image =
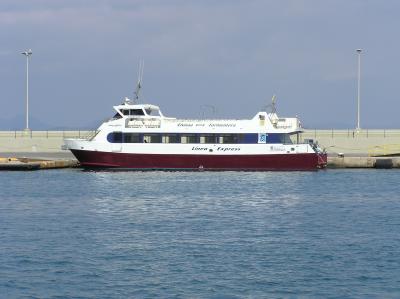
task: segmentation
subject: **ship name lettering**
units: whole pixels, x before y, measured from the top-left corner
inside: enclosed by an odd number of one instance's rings
[[[192,147],[192,150],[202,151],[206,151],[209,149],[206,147],[199,147],[196,146]]]
[[[235,147],[233,148],[223,147],[225,148],[221,147],[219,147],[218,146],[217,151],[221,151],[225,152],[226,151],[240,151],[240,148]]]

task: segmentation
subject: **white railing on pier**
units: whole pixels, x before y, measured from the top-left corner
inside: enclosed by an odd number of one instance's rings
[[[309,139],[318,139],[318,137],[329,138],[393,138],[400,137],[400,129],[365,129],[358,132],[356,130],[348,129],[304,129],[303,133],[299,133],[299,137],[302,139],[306,138]],[[11,138],[75,138],[90,139],[98,132],[95,130],[57,130],[29,131],[0,131],[0,138],[4,137]]]
[[[90,139],[97,134],[97,130],[65,130],[59,131],[47,130],[45,131],[0,131],[0,138],[16,138],[14,139],[21,138],[62,138],[60,139],[69,138],[73,138]]]
[[[400,137],[400,129],[364,129],[359,131],[352,129],[304,129],[304,131],[300,134],[300,138],[314,139],[323,138],[382,138],[393,138]]]

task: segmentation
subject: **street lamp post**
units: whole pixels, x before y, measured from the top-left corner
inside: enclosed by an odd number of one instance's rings
[[[25,131],[30,131],[29,126],[29,58],[32,54],[32,50],[30,49],[27,50],[21,53],[22,54],[26,56],[26,126]]]
[[[357,125],[356,130],[359,131],[361,130],[360,123],[360,93],[361,69],[361,57],[362,49],[357,49],[356,51],[358,54],[358,74],[357,97]]]

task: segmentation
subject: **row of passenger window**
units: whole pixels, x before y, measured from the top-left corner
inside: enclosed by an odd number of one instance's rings
[[[245,134],[227,134],[223,135],[207,134],[149,134],[129,133],[125,133],[115,132],[108,135],[108,141],[114,143],[211,143],[241,143],[240,141],[244,139],[243,136],[239,136]]]
[[[199,143],[204,144],[228,144],[251,143],[258,143],[258,133],[238,134],[155,134],[114,132],[107,135],[107,140],[112,143],[187,143],[191,143],[195,144]],[[284,134],[267,134],[266,143],[291,143],[288,135]]]

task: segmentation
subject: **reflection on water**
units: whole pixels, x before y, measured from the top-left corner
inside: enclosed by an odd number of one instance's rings
[[[59,296],[66,297],[123,298],[128,297],[227,297],[287,297],[293,295],[307,297],[328,297],[334,294],[340,297],[396,297],[400,292],[398,285],[400,256],[399,252],[400,206],[398,187],[400,172],[391,170],[333,170],[314,172],[91,172],[72,169],[22,173],[0,172],[0,252],[0,278],[0,293],[9,298],[32,297],[47,298]]]

